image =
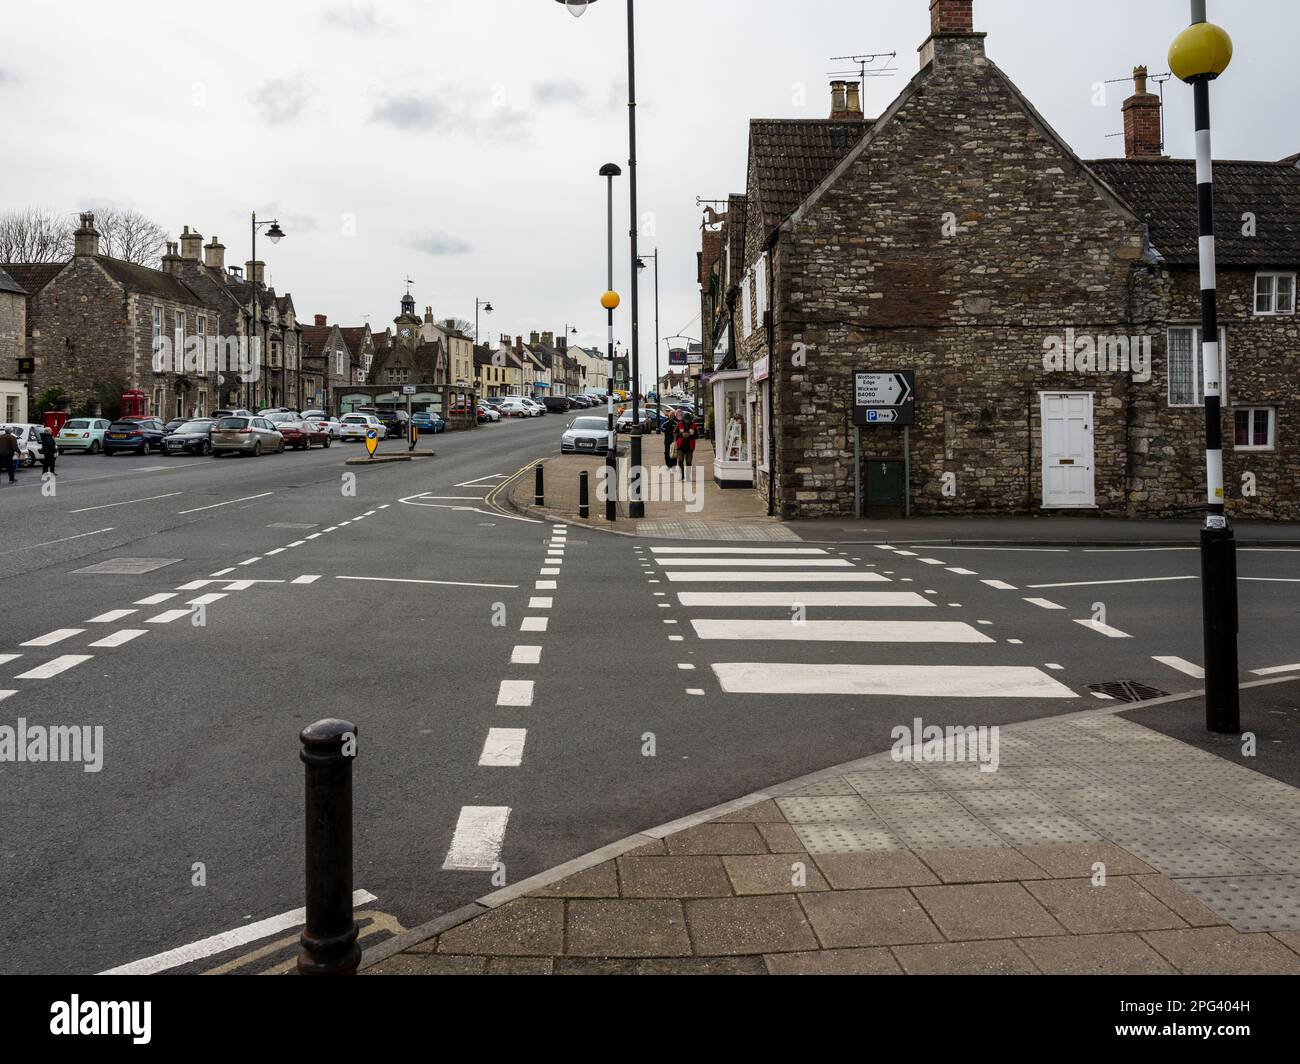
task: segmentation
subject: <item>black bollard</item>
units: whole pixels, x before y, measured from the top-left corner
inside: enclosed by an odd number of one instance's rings
[[[303,975],[355,975],[361,958],[357,925],[353,917],[352,763],[355,755],[357,727],[349,722],[326,718],[307,727],[299,734],[303,747],[299,755],[305,766],[305,833],[306,925],[301,937],[296,971]]]
[[[581,471],[580,476],[579,505],[579,516],[583,519],[588,519],[590,515],[589,494],[589,475],[587,471]]]
[[[544,500],[544,479],[543,466],[539,463],[535,469],[535,504],[540,507],[545,505]]]

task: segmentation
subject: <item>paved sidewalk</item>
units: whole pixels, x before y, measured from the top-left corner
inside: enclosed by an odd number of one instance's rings
[[[708,812],[631,837],[502,891],[366,954],[367,974],[688,974],[995,974],[1300,974],[1300,790],[1160,734],[1105,709],[1001,727],[996,772],[962,759],[951,738],[944,750],[912,748],[912,762],[881,754],[758,793]]]

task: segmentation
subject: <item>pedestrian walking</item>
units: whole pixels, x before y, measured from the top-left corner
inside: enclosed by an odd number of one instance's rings
[[[693,468],[693,458],[699,434],[698,426],[693,415],[686,411],[679,424],[677,431],[677,450],[678,468],[684,481],[687,476],[687,470]]]
[[[15,469],[18,459],[18,441],[9,427],[5,426],[0,431],[0,474],[7,475],[7,481],[11,483],[16,482]]]
[[[677,426],[681,415],[680,411],[675,411],[663,425],[665,465],[671,470],[675,469],[677,465]]]
[[[43,429],[39,443],[42,462],[42,470],[43,474],[57,475],[55,471],[55,465],[58,454],[56,442],[51,429],[47,426]]]

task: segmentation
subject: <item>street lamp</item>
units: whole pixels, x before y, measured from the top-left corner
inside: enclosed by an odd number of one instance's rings
[[[620,305],[620,298],[614,288],[613,241],[613,180],[623,172],[615,163],[606,163],[598,173],[607,179],[607,234],[608,250],[607,289],[601,298],[601,305],[607,311],[608,331],[608,363],[607,414],[608,418],[606,500],[606,520],[616,521],[617,481],[617,458],[616,453],[617,439],[614,410],[613,383],[615,377],[614,310]]]
[[[479,300],[476,296],[475,305],[475,329],[474,340],[476,347],[479,342],[479,313],[481,308],[484,313],[491,315],[494,311],[490,301],[486,300]]]
[[[252,285],[253,299],[253,307],[250,342],[256,347],[257,343],[256,335],[258,322],[260,318],[260,306],[258,284],[256,273],[257,263],[256,243],[258,230],[268,227],[267,235],[273,244],[278,244],[285,235],[277,220],[258,221],[256,212],[253,212],[251,226],[252,268],[254,276],[248,279]],[[248,399],[250,406],[255,412],[258,406],[256,402],[256,386],[249,381]],[[265,361],[259,352],[259,377],[264,378],[267,368]]]
[[[660,324],[659,315],[659,253],[657,247],[655,252],[644,257],[654,259],[655,281],[655,324],[656,328],[655,367],[656,421],[657,430],[662,432],[662,399],[659,378],[659,362],[662,339],[659,335]],[[647,268],[643,258],[637,258],[637,269],[642,270]]]
[[[1201,552],[1207,730],[1221,734],[1239,734],[1238,617],[1235,535],[1226,515],[1222,446],[1222,390],[1218,317],[1210,106],[1210,83],[1226,70],[1232,58],[1232,42],[1225,30],[1207,21],[1206,0],[1192,0],[1192,25],[1177,37],[1168,53],[1173,74],[1194,88],[1200,247],[1202,321],[1201,338],[1206,430],[1208,511],[1201,533]]]
[[[631,274],[630,285],[632,332],[632,347],[631,362],[633,422],[631,432],[631,468],[629,516],[641,520],[645,515],[645,506],[642,496],[642,448],[639,397],[637,387],[639,380],[639,295],[636,263],[638,259],[637,244],[639,212],[638,208],[635,55],[635,33],[634,0],[627,0],[628,77],[629,87],[629,147]],[[558,0],[576,17],[580,17],[594,0]]]

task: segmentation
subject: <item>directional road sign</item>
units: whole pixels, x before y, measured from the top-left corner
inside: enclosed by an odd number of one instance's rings
[[[915,373],[911,371],[878,372],[857,370],[854,374],[854,393],[853,400],[854,422],[855,426],[893,425],[905,427],[915,424]]]

